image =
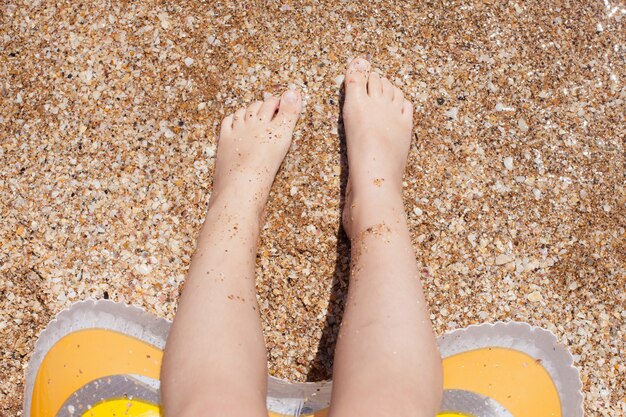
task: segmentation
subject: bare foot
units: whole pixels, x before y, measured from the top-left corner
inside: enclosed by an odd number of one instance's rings
[[[291,144],[293,130],[301,112],[301,96],[296,90],[286,90],[281,97],[270,97],[263,101],[257,101],[227,117],[222,122],[219,137],[213,189],[211,200],[212,204],[224,196],[231,201],[237,201],[244,204],[249,202],[260,211],[264,207],[276,174]]]
[[[409,101],[405,100],[402,91],[388,80],[371,71],[370,63],[358,57],[350,63],[347,69],[345,79],[345,99],[343,114],[347,145],[349,168],[349,175],[343,219],[344,228],[350,238],[360,231],[376,224],[376,208],[381,207],[403,211],[401,198],[402,188],[402,180],[411,140],[413,107]]]

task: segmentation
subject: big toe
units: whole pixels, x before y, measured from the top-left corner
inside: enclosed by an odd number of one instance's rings
[[[369,62],[362,58],[354,58],[347,67],[345,78],[345,86],[347,94],[357,93],[358,94],[367,94],[367,82],[371,66]]]
[[[302,104],[301,94],[298,91],[289,89],[282,94],[278,108],[278,111],[274,119],[281,127],[293,129],[300,115]]]

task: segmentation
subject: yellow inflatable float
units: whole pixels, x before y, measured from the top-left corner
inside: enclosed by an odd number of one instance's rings
[[[138,308],[105,300],[80,302],[59,314],[40,336],[27,370],[24,406],[25,417],[160,417],[159,398],[159,374],[162,356],[170,322],[153,316]],[[439,417],[582,417],[583,413],[580,376],[569,353],[550,331],[515,322],[476,325],[451,332],[438,339],[444,368],[444,396]],[[330,400],[331,382],[307,383],[292,383],[269,376],[267,405],[269,417],[325,417]]]

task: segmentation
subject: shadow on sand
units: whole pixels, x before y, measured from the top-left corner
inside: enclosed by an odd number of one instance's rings
[[[337,236],[336,261],[333,276],[330,298],[324,327],[317,352],[307,376],[307,381],[311,382],[331,379],[334,353],[339,329],[342,320],[347,292],[350,267],[350,242],[344,231],[340,221]],[[339,96],[339,106],[340,110],[337,129],[340,143],[340,162],[341,166],[340,177],[340,213],[343,212],[348,175],[348,165],[346,139],[343,121],[343,105],[345,97],[345,90],[342,84]]]

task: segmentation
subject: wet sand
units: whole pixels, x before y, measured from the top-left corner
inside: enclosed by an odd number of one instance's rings
[[[550,329],[572,351],[581,370],[587,415],[623,415],[625,408],[625,339],[626,271],[624,165],[625,110],[624,9],[600,0],[575,2],[483,1],[438,4],[390,2],[180,2],[176,5],[152,2],[4,2],[0,16],[0,396],[0,416],[20,415],[24,372],[38,334],[55,314],[78,300],[107,298],[140,306],[171,320],[210,194],[218,123],[224,115],[249,102],[292,85],[302,90],[307,103],[292,146],[274,185],[258,253],[258,292],[272,375],[299,381],[329,378],[330,356],[341,314],[349,264],[347,239],[340,232],[340,192],[347,176],[339,108],[343,67],[352,56],[370,56],[376,68],[401,87],[416,106],[415,133],[405,180],[404,195],[411,232],[437,334],[474,323],[515,319]]]

